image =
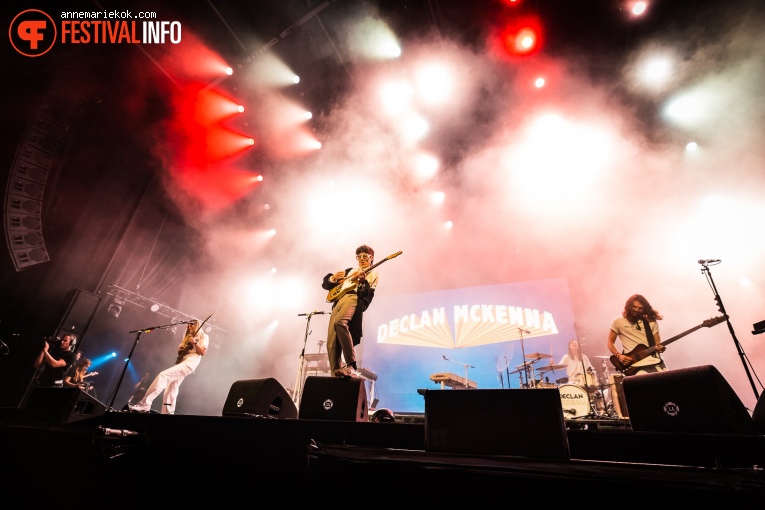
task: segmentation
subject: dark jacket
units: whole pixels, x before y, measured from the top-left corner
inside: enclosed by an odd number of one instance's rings
[[[353,341],[354,346],[359,344],[363,335],[363,313],[370,305],[374,297],[375,289],[370,287],[366,281],[364,281],[358,284],[355,291],[357,295],[357,306],[353,316],[349,324],[349,328]],[[337,284],[330,282],[329,280],[333,273],[328,273],[323,279],[322,288],[329,291],[333,289]],[[345,271],[346,275],[353,269],[348,267]],[[334,308],[339,300],[333,303],[332,308]]]

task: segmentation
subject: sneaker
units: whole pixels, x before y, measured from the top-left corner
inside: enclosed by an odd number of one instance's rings
[[[128,409],[132,412],[136,412],[145,413],[149,411],[149,409],[142,407],[138,405],[128,405]]]
[[[353,378],[357,378],[361,377],[360,373],[351,366],[347,365],[343,367],[334,371],[335,378],[336,377]]]

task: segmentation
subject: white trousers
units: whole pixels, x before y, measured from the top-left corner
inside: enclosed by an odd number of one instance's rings
[[[149,411],[154,400],[158,395],[164,391],[163,405],[161,411],[162,414],[171,414],[175,412],[175,407],[180,385],[188,374],[193,373],[193,369],[187,363],[183,362],[160,372],[155,378],[144,396],[135,406],[138,410]]]

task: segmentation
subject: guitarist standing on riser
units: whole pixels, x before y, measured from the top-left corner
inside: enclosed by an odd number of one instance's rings
[[[626,367],[630,367],[635,374],[659,372],[668,370],[659,353],[664,352],[665,346],[661,345],[658,322],[656,321],[663,319],[662,315],[652,307],[645,297],[639,294],[635,294],[626,301],[622,315],[614,318],[611,324],[607,342],[607,347],[612,354],[617,357],[619,362]],[[628,355],[636,349],[640,350],[653,346],[658,345],[654,353],[638,361]],[[615,342],[618,336],[623,348],[621,353],[616,349]],[[651,343],[647,334],[647,328],[653,336],[654,344]]]
[[[359,344],[363,335],[362,326],[363,312],[367,309],[373,298],[379,278],[377,271],[364,271],[371,266],[374,260],[374,250],[366,245],[361,245],[356,250],[357,268],[348,268],[343,271],[328,274],[323,278],[322,287],[326,290],[330,291],[339,286],[347,286],[347,290],[333,304],[332,312],[330,317],[326,342],[330,371],[335,377],[361,377],[357,370],[355,351],[355,346]],[[341,367],[341,358],[346,362]]]

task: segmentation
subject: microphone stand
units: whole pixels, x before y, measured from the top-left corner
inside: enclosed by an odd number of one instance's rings
[[[733,339],[735,346],[743,365],[745,371],[753,390],[756,400],[759,400],[759,394],[752,376],[747,365],[746,356],[736,336],[732,325],[726,312],[720,296],[713,281],[708,265],[711,261],[703,261],[701,260],[698,262],[702,264],[702,274],[705,274],[708,281],[713,291],[715,300],[721,313],[725,316],[729,331]],[[721,261],[713,261],[718,263]]]
[[[505,355],[506,370],[505,368],[508,385],[508,389],[510,389],[510,380],[509,363],[506,356]]]
[[[305,316],[307,320],[306,325],[303,347],[300,356],[299,368],[293,388],[292,401],[299,407],[306,372],[305,361],[305,353],[308,337],[311,333],[310,328],[310,322],[313,315],[318,314],[327,314],[332,312],[316,311],[298,314],[298,316]]]
[[[444,355],[442,356],[444,360],[454,362],[458,364],[463,365],[464,369],[465,378],[465,382],[464,383],[465,389],[469,389],[468,380],[468,367],[471,368],[475,368],[474,366],[449,359]]]
[[[136,336],[130,352],[125,360],[125,364],[119,379],[115,388],[113,391],[111,401],[108,407],[109,410],[113,409],[115,398],[122,383],[128,366],[138,342],[142,334],[142,333],[149,332],[159,329],[167,329],[180,324],[189,324],[189,321],[180,321],[172,324],[158,326],[127,332],[131,334],[136,332]]]

